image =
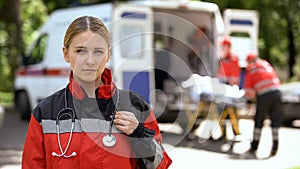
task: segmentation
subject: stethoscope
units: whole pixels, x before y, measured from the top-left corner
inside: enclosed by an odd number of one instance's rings
[[[110,125],[108,134],[105,135],[102,140],[103,144],[107,147],[113,147],[116,143],[116,137],[113,135],[112,134],[113,120],[114,122],[115,115],[117,111],[117,107],[119,106],[119,91],[116,87],[116,101],[113,100],[114,103],[116,103],[115,106],[115,108],[111,116],[110,115],[111,120],[110,121]]]
[[[64,100],[65,104],[65,108],[61,109],[58,113],[56,117],[56,123],[57,139],[60,152],[60,154],[56,153],[57,152],[52,152],[52,156],[69,158],[77,155],[77,153],[75,152],[70,153],[72,154],[66,155],[67,150],[68,150],[72,139],[72,135],[75,127],[75,111],[70,107],[68,107],[67,98],[67,86],[65,89],[65,96]],[[60,125],[60,119],[64,116],[69,116],[71,119],[71,128],[69,137],[68,142],[64,150],[63,149],[61,145],[60,134],[60,128],[59,123]],[[117,107],[119,103],[119,91],[120,90],[116,89],[116,100],[115,109],[112,114],[111,116],[109,132],[103,137],[102,141],[104,146],[109,147],[113,147],[116,143],[117,142],[116,138],[112,133],[113,122],[114,120],[115,114],[117,110]]]

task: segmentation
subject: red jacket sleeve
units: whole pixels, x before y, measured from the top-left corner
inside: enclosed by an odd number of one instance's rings
[[[152,110],[149,116],[146,120],[144,124],[146,128],[147,128],[151,129],[155,131],[155,138],[154,138],[157,142],[158,144],[162,144],[162,137],[154,114]],[[157,168],[158,169],[167,169],[171,165],[172,161],[171,159],[165,151],[164,149],[162,153],[163,154],[163,158],[161,162]]]
[[[249,69],[248,69],[245,76],[245,82],[244,89],[246,93],[245,92],[245,97],[249,99],[255,98],[256,93],[254,87],[253,79],[255,78],[255,75],[251,74],[249,71]]]
[[[33,169],[31,168],[40,169],[45,169],[46,167],[45,151],[44,149],[43,134],[42,127],[38,121],[37,121],[33,115],[32,114],[29,124],[25,143],[23,152],[22,163],[22,169]]]

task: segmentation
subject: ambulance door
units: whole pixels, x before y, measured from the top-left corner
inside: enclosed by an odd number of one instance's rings
[[[232,51],[238,55],[240,60],[239,61],[240,67],[246,67],[247,65],[246,61],[246,57],[249,52],[258,52],[258,25],[259,17],[257,11],[251,10],[242,10],[232,9],[228,9],[224,11],[224,12],[225,35],[230,35],[232,38]]]
[[[232,49],[233,53],[237,54],[239,58],[239,66],[241,67],[240,78],[240,82],[239,87],[242,88],[244,87],[245,73],[245,68],[247,67],[246,56],[251,52],[258,52],[258,37],[259,15],[257,11],[251,10],[228,9],[224,11],[225,34],[226,35],[230,35],[232,39]]]
[[[149,104],[150,101],[150,93],[154,87],[153,58],[152,44],[153,38],[152,32],[153,28],[153,21],[152,10],[150,7],[142,6],[138,6],[131,4],[118,4],[115,9],[113,16],[112,29],[112,57],[111,55],[113,74],[114,80],[119,88],[128,89],[136,92],[142,96]]]

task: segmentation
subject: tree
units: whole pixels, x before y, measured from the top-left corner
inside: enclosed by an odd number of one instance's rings
[[[0,17],[1,27],[6,29],[5,31],[1,31],[0,37],[4,39],[1,42],[1,52],[0,50],[1,58],[1,64],[7,63],[8,67],[1,66],[2,68],[2,73],[5,72],[4,68],[8,68],[7,74],[3,74],[6,76],[0,76],[3,85],[1,86],[2,90],[13,90],[11,88],[15,73],[19,64],[18,56],[24,53],[24,49],[22,31],[22,24],[20,16],[20,0],[9,1],[1,0],[0,3]]]
[[[281,7],[279,11],[281,15],[286,21],[286,35],[288,39],[288,53],[289,57],[288,61],[289,71],[289,76],[290,78],[294,76],[294,73],[293,68],[296,62],[297,51],[296,46],[296,36],[298,35],[298,31],[300,27],[299,23],[299,19],[300,11],[299,13],[300,7],[300,2],[296,0],[285,0],[283,1],[278,1],[280,2],[279,5]]]
[[[108,2],[112,2],[112,0],[63,0],[65,1],[59,0],[42,0],[44,4],[47,8],[49,12],[49,14],[55,10],[60,8],[64,8],[76,6],[90,4],[101,3]]]

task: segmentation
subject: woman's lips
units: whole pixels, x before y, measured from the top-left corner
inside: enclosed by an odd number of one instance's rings
[[[90,73],[94,72],[97,72],[97,70],[95,69],[84,69],[81,71],[86,72],[92,72]]]

